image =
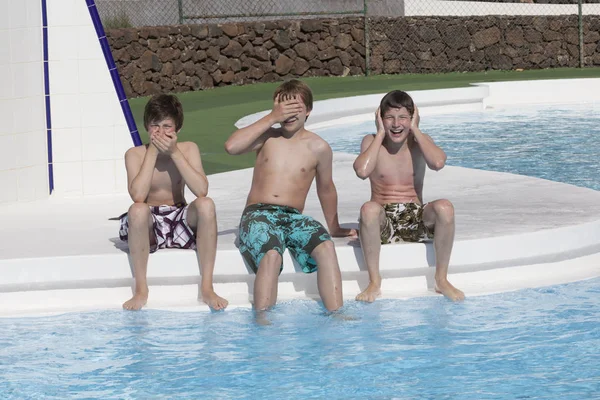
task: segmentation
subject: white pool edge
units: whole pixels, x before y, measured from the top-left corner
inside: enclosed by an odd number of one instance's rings
[[[599,221],[556,229],[485,239],[456,241],[449,273],[451,281],[471,296],[571,282],[600,276],[600,253],[594,250],[600,246],[600,217]],[[120,255],[89,256],[89,261],[103,271],[101,276],[95,275],[97,285],[89,285],[88,277],[76,264],[60,266],[60,270],[38,269],[43,259],[1,260],[6,273],[3,285],[31,285],[29,289],[0,292],[0,316],[28,316],[103,309],[119,309],[121,304],[131,293],[129,286],[132,281],[126,261],[126,256]],[[600,79],[587,79],[478,83],[466,88],[409,92],[424,113],[468,111],[505,105],[597,102],[600,98]],[[190,310],[209,310],[206,306],[196,302],[198,275],[191,275],[189,266],[178,270],[178,260],[194,260],[196,254],[178,252],[151,257],[149,268],[151,294],[147,308],[185,311]],[[415,268],[382,268],[383,281],[383,298],[405,298],[433,295],[431,280],[435,269],[427,266],[425,245],[403,245],[403,261]],[[326,121],[372,114],[383,94],[377,94],[316,102],[308,129],[325,125]],[[358,266],[354,248],[346,247],[338,251],[342,268],[344,297],[350,301],[367,283],[367,273]],[[279,301],[317,298],[315,275],[287,274],[279,285]],[[215,285],[216,291],[230,300],[232,308],[250,306],[249,297],[254,274],[230,280],[220,278]],[[239,120],[235,126],[243,126],[262,116],[264,112],[250,115]],[[383,246],[382,258],[397,257],[394,246]],[[219,257],[241,258],[235,249],[219,252]],[[476,252],[487,257],[482,258],[468,251],[476,243],[485,250]],[[504,265],[493,266],[494,256],[503,256]],[[160,281],[168,267],[172,283]],[[51,288],[54,282],[65,283],[67,288]],[[505,253],[508,248],[516,252],[507,258]],[[284,262],[288,263],[292,260],[286,252]],[[39,290],[44,284],[49,284],[46,290]],[[560,93],[560,102],[556,101],[556,93]],[[107,279],[107,284],[103,287],[102,279]],[[76,279],[64,280],[66,275]]]

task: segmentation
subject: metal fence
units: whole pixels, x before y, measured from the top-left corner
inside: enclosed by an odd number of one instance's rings
[[[200,24],[212,24],[290,19],[339,18],[350,16],[361,17],[364,24],[366,54],[365,73],[416,73],[497,69],[580,67],[600,64],[600,0],[311,0],[222,0],[218,1],[198,0],[96,0],[105,29],[131,27]]]

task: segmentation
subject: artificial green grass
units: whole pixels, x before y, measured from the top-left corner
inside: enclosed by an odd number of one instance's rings
[[[179,136],[181,141],[195,141],[200,148],[206,173],[211,174],[253,166],[254,154],[231,156],[224,151],[224,143],[235,128],[234,123],[243,116],[272,108],[272,93],[280,83],[262,83],[242,86],[231,86],[202,91],[180,93],[178,96],[183,105],[185,116],[184,126]],[[309,78],[303,79],[312,89],[315,100],[388,92],[395,89],[408,90],[422,90],[446,88],[464,87],[476,82],[580,78],[600,77],[600,68],[572,69],[571,68],[521,71],[497,71],[466,73],[383,75],[374,76]],[[130,105],[143,141],[147,143],[147,136],[143,127],[143,109],[148,98],[129,99]]]

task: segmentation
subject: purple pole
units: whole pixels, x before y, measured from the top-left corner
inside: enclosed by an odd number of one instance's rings
[[[49,185],[49,194],[52,194],[54,189],[53,170],[52,134],[51,114],[51,110],[49,82],[48,42],[47,11],[46,0],[41,0],[42,24],[43,60],[44,87],[45,95],[46,122],[47,140],[48,177]]]
[[[138,130],[134,119],[125,93],[108,43],[96,5],[94,0],[86,0],[87,6],[95,28],[113,83],[124,115],[134,144],[136,147],[142,145]]]

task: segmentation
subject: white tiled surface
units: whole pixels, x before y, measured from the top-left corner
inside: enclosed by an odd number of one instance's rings
[[[18,0],[20,1],[8,0],[9,5],[7,11],[9,18],[9,26],[11,29],[30,28],[38,28],[42,26],[41,9],[41,0]]]
[[[133,141],[130,134],[128,127],[125,125],[116,125],[114,128],[114,152],[112,158],[118,160],[123,161],[125,152],[131,147],[133,146]]]
[[[50,83],[50,90],[53,97],[60,94],[79,94],[79,83],[80,79],[79,72],[79,65],[78,60],[72,59],[66,59],[64,60],[60,60],[50,61],[48,68]]]
[[[27,12],[27,3],[31,0],[27,0],[15,1],[14,0],[9,2],[8,7],[8,15],[10,16],[9,25],[11,29],[16,29],[28,27],[27,19],[28,21]]]
[[[2,122],[0,130],[0,184],[2,188],[1,202],[30,201],[48,198],[48,182],[43,69],[41,0],[23,0],[15,1],[1,0],[0,8],[0,118]]]
[[[10,62],[10,44],[11,46],[10,37],[10,30],[0,30],[0,43],[2,44],[0,47],[0,65],[8,65]]]
[[[104,60],[92,60],[80,59],[79,62],[80,93],[103,93],[110,92],[115,98],[117,97],[115,93],[114,88],[108,69]],[[110,101],[109,103],[106,105],[110,105]]]
[[[8,64],[0,64],[0,101],[7,99],[12,99],[13,97],[12,70],[12,65]]]
[[[101,127],[114,126],[113,122],[115,118],[112,112],[113,109],[110,105],[111,102],[117,102],[118,100],[116,94],[114,93],[84,93],[80,94],[80,104],[81,126],[84,127]]]
[[[12,129],[13,133],[21,133],[45,130],[46,128],[45,111],[45,100],[43,96],[35,96],[37,97],[19,98],[10,100],[14,114],[14,124]]]
[[[39,96],[44,96],[43,64],[43,62],[41,61],[18,64],[13,64],[12,69],[12,77],[13,95],[15,98],[19,98]]]
[[[113,159],[114,153],[114,129],[111,125],[110,127],[88,127],[82,128],[82,160],[86,161],[103,160],[108,160]]]
[[[53,26],[77,26],[87,21],[82,17],[88,16],[87,6],[85,1],[77,0],[47,0],[47,9],[48,23]]]
[[[14,132],[13,119],[14,121],[14,114],[13,110],[11,106],[13,100],[7,99],[0,99],[0,121],[4,122],[0,125],[0,136],[4,135],[13,134]]]
[[[77,161],[75,162],[55,162],[53,165],[55,191],[53,195],[60,196],[79,196],[83,194],[83,180],[82,161]]]
[[[81,128],[81,122],[80,107],[81,107],[79,94],[53,94],[51,96],[52,129],[69,128]],[[51,91],[58,86],[50,82]]]
[[[48,35],[48,57],[49,61],[70,60],[78,60],[77,48],[79,39],[78,40],[79,29],[75,26],[53,26],[49,20]]]
[[[127,177],[124,160],[123,156],[122,158],[114,160],[115,170],[115,186],[116,184],[115,190],[118,192],[127,193]]]
[[[16,170],[12,169],[10,170],[0,170],[0,186],[2,189],[0,192],[0,203],[9,203],[17,201],[17,174]]]
[[[16,159],[15,168],[21,168],[30,167],[38,165],[47,165],[47,157],[46,132],[41,130],[37,131],[32,131],[14,135],[13,139],[14,150],[16,154]]]
[[[14,63],[20,63],[38,61],[43,61],[42,40],[42,30],[38,27],[29,28],[10,29],[10,43],[11,61]]]
[[[83,60],[87,59],[92,60],[98,60],[102,62],[102,64],[106,65],[99,41],[97,37],[95,29],[90,17],[89,20],[89,25],[79,26],[77,29],[78,40],[77,49],[79,59]]]
[[[32,201],[46,198],[48,195],[48,171],[47,163],[43,165],[37,165],[17,170],[17,177],[18,195],[19,201]]]
[[[10,3],[14,3],[14,0],[0,0],[0,31],[4,30],[8,30],[10,27],[10,20],[9,7]],[[0,43],[5,43],[5,42],[0,40]]]
[[[52,134],[53,162],[58,163],[80,161],[82,160],[82,137],[81,128],[61,128],[59,129],[53,129]]]
[[[132,145],[128,130],[122,128],[125,122],[111,78],[85,1],[75,0],[49,0],[48,5],[50,76],[54,159],[56,163],[54,172],[56,193],[68,195],[79,193],[94,195],[99,194],[114,193],[117,187],[122,191],[126,189],[117,178],[115,166],[118,162],[121,168],[124,151]],[[117,147],[115,143],[115,123],[120,127],[119,131],[127,136],[123,139],[119,138]]]
[[[0,135],[0,171],[2,171],[14,168],[16,163],[16,155],[14,141],[15,135]]]
[[[94,195],[111,193],[115,193],[116,188],[115,173],[115,164],[114,160],[106,160],[102,161],[83,161],[83,189],[84,195]]]

